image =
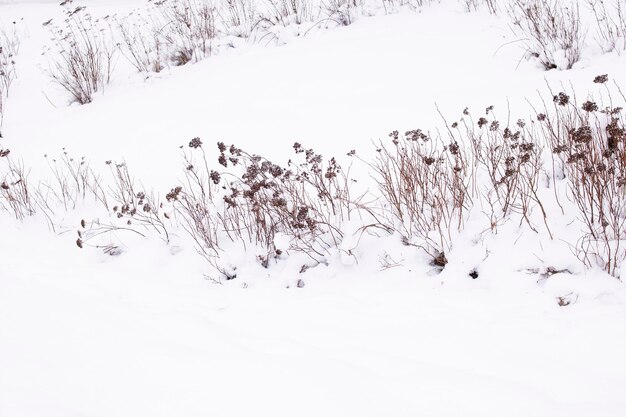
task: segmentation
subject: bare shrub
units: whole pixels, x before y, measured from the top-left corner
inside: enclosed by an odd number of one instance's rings
[[[0,208],[13,214],[17,220],[21,220],[35,213],[36,207],[31,190],[27,171],[22,162],[16,162],[9,156],[10,152],[8,149],[0,149],[0,157],[5,169],[0,175]]]
[[[16,76],[15,65],[15,60],[19,50],[20,43],[14,23],[11,29],[0,28],[0,139],[2,136],[2,128],[4,117],[6,101],[9,95],[9,90]]]
[[[382,0],[383,7],[386,14],[398,11],[402,7],[406,7],[412,10],[418,10],[423,7],[429,6],[434,3],[441,3],[441,0]]]
[[[476,11],[483,5],[486,7],[490,14],[497,14],[498,10],[498,4],[496,0],[461,0],[468,12]]]
[[[255,2],[252,0],[223,0],[218,13],[227,32],[239,37],[248,37],[252,31],[258,20],[258,15]]]
[[[168,25],[163,30],[164,37],[170,48],[170,59],[176,65],[183,65],[192,60],[197,61],[211,54],[213,40],[217,34],[215,25],[217,14],[217,10],[210,0],[180,0],[176,1],[166,0],[158,7]]]
[[[607,3],[603,0],[586,0],[587,5],[592,11],[594,15],[596,24],[596,39],[600,46],[604,52],[621,51],[626,50],[626,0],[613,0]]]
[[[347,26],[353,23],[356,18],[358,8],[361,7],[362,3],[356,0],[324,0],[322,4],[323,13],[330,19],[342,26]]]
[[[154,12],[154,8],[149,11],[149,17],[145,17],[136,12],[122,19],[116,20],[116,25],[121,42],[121,49],[122,53],[138,72],[154,72],[159,73],[165,68],[167,57],[167,46],[166,46],[163,32],[167,26]]]
[[[271,22],[274,25],[278,25],[287,26],[292,23],[299,24],[312,20],[314,12],[310,0],[265,0],[265,10],[260,12],[262,18],[267,21]]]
[[[154,3],[143,15],[137,10],[124,18],[116,20],[116,26],[122,42],[122,53],[139,72],[160,72],[169,64],[180,66],[192,62],[196,62],[212,54],[213,42],[217,34],[216,22],[218,17],[218,11],[211,0],[165,0]]]
[[[481,173],[488,178],[483,189],[475,191],[478,198],[485,201],[489,207],[490,228],[495,231],[499,225],[514,214],[520,216],[520,226],[523,221],[534,231],[538,231],[531,218],[534,208],[539,207],[546,230],[553,237],[547,222],[547,214],[538,192],[542,167],[543,141],[533,125],[519,119],[512,125],[504,126],[495,116],[493,106],[488,106],[484,116],[474,120],[466,108],[460,123],[454,123],[450,132],[455,137],[466,137],[471,147],[472,159],[481,169]]]
[[[528,52],[540,62],[545,69],[559,69],[563,70],[570,69],[580,58],[581,51],[585,40],[585,33],[581,27],[578,2],[565,2],[558,0],[512,0],[508,10],[514,21],[515,26],[520,30],[526,41]]]
[[[159,198],[152,193],[145,192],[142,187],[138,186],[125,163],[114,163],[108,160],[106,163],[110,170],[112,182],[107,190],[99,189],[104,192],[99,200],[109,212],[109,217],[103,220],[99,218],[89,220],[83,219],[77,231],[78,237],[75,244],[81,249],[88,246],[100,249],[105,253],[112,256],[121,254],[122,250],[121,241],[116,235],[114,240],[112,237],[120,232],[128,233],[146,238],[155,232],[166,243],[170,242],[169,216]]]
[[[52,214],[56,211],[55,203],[60,203],[63,209],[67,211],[76,209],[80,202],[92,198],[108,209],[107,194],[102,185],[102,179],[90,166],[85,157],[77,159],[71,157],[65,149],[59,158],[52,158],[46,157],[52,176],[52,180],[39,183],[37,192],[39,204]]]
[[[322,262],[337,249],[343,238],[342,223],[361,210],[367,211],[362,196],[354,198],[350,195],[351,180],[334,158],[325,163],[320,155],[295,143],[294,150],[302,162],[290,162],[287,167],[282,167],[262,157],[250,154],[232,145],[218,144],[218,163],[227,171],[219,172],[210,168],[200,138],[195,138],[188,144],[194,153],[200,153],[200,163],[196,166],[192,155],[185,155],[187,185],[173,188],[167,196],[168,201],[172,201],[185,229],[195,241],[199,252],[226,276],[230,273],[218,263],[224,240],[236,242],[261,252],[258,259],[266,268],[271,260],[280,256],[284,250],[298,251],[306,254],[316,262]],[[288,247],[276,247],[276,238],[279,234],[289,237]]]
[[[590,99],[581,104],[577,103],[573,95],[562,92],[553,95],[553,105],[537,116],[545,138],[560,165],[557,169],[561,169],[568,182],[570,199],[578,209],[579,218],[584,228],[584,234],[575,247],[575,253],[584,264],[590,267],[598,265],[616,277],[620,267],[626,257],[626,252],[623,245],[626,238],[626,127],[622,107],[614,106],[609,87],[605,85],[608,96],[609,107]],[[595,82],[601,84],[607,84],[607,75],[596,77]],[[626,103],[626,98],[620,94]]]
[[[400,233],[405,244],[416,246],[432,257],[434,263],[442,267],[447,263],[446,256],[452,246],[453,232],[463,229],[467,211],[471,205],[469,190],[471,182],[471,168],[464,150],[455,140],[445,145],[439,138],[433,139],[430,135],[418,129],[406,132],[403,136],[397,130],[390,134],[391,144],[380,142],[377,148],[377,157],[371,165],[375,173],[375,179],[384,198],[387,203],[388,227]]]
[[[111,38],[111,28],[105,20],[97,20],[85,11],[85,7],[77,7],[73,9],[65,9],[66,17],[63,28],[53,25],[49,25],[56,49],[50,57],[50,75],[53,81],[69,93],[74,101],[83,104],[91,103],[95,93],[102,90],[110,82],[117,46]]]
[[[168,220],[168,216],[163,209],[163,205],[155,194],[147,192],[142,187],[138,186],[129,171],[126,163],[115,163],[107,161],[113,181],[108,194],[113,206],[111,209],[115,217],[122,220],[128,227],[139,233],[136,229],[140,228],[153,231],[160,235],[164,241],[169,242],[170,236],[167,224]]]

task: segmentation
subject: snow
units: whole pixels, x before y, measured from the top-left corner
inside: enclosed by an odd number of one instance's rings
[[[149,247],[119,260],[98,263],[75,256],[67,260],[66,249],[46,240],[32,243],[31,251],[48,257],[29,263],[6,257],[1,272],[0,312],[2,335],[1,416],[92,416],[247,415],[261,410],[277,415],[390,415],[483,416],[488,415],[619,416],[623,410],[626,338],[623,291],[607,281],[604,285],[607,296],[596,294],[567,309],[559,308],[550,296],[535,290],[481,288],[479,284],[465,289],[452,289],[429,280],[386,274],[362,276],[346,271],[306,271],[306,288],[279,289],[274,286],[214,286],[170,264],[165,247]],[[14,251],[11,243],[3,241],[2,253]],[[67,264],[59,267],[53,259],[65,256]],[[178,267],[191,263],[191,258],[177,261]]]
[[[514,222],[503,225],[497,235],[481,234],[485,216],[474,216],[449,257],[450,262],[440,274],[413,248],[401,245],[397,238],[348,235],[335,258],[301,272],[307,256],[295,254],[267,269],[254,262],[254,253],[226,252],[223,259],[237,263],[237,279],[215,283],[190,240],[181,231],[168,245],[159,238],[142,239],[119,230],[111,238],[123,247],[121,256],[110,256],[95,248],[77,249],[75,236],[81,219],[103,214],[91,203],[58,215],[55,231],[39,213],[19,223],[7,213],[0,213],[0,417],[237,416],[259,414],[279,416],[622,416],[626,407],[626,294],[622,282],[596,269],[584,269],[566,245],[537,234],[524,234]],[[465,12],[457,1],[385,15],[379,7],[373,17],[361,17],[351,26],[326,29],[315,26],[304,36],[293,35],[304,28],[281,29],[277,42],[240,43],[198,63],[147,77],[137,74],[120,58],[113,83],[88,106],[69,105],[66,95],[47,78],[48,58],[42,53],[50,38],[41,22],[61,16],[57,2],[0,0],[0,25],[15,21],[22,39],[15,82],[10,91],[1,144],[29,166],[31,179],[50,179],[48,161],[66,149],[74,158],[84,157],[106,174],[105,160],[126,161],[139,182],[165,193],[183,177],[179,147],[198,135],[208,145],[221,140],[284,162],[292,156],[291,144],[296,140],[326,155],[342,156],[352,148],[367,156],[375,151],[371,143],[393,130],[443,128],[437,106],[448,121],[456,120],[466,106],[479,112],[492,103],[499,114],[532,115],[526,100],[534,102],[547,83],[586,92],[595,75],[607,73],[619,84],[626,85],[626,59],[615,53],[602,55],[590,47],[572,70],[545,72],[523,54],[504,17]],[[129,12],[143,1],[85,1],[93,15]],[[571,230],[569,213],[555,219],[554,232],[566,237]],[[550,275],[548,267],[570,271]],[[353,167],[367,177],[367,167]],[[478,279],[467,276],[476,269]]]

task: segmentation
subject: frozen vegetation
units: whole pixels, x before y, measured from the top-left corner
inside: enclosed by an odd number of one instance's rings
[[[592,416],[624,416],[626,407],[626,115],[626,0],[553,0],[163,0],[0,0],[0,417],[225,416]]]

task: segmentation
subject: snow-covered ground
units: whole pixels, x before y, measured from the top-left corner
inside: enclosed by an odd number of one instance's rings
[[[110,256],[94,248],[77,249],[75,241],[80,221],[98,211],[89,205],[57,214],[54,231],[41,213],[20,221],[0,212],[0,417],[223,416],[266,415],[281,416],[623,416],[626,409],[626,292],[621,281],[598,270],[586,270],[558,245],[516,233],[513,224],[478,245],[459,245],[442,273],[438,273],[414,250],[390,238],[363,242],[351,257],[341,256],[302,272],[296,259],[264,269],[245,258],[236,279],[218,284],[204,277],[206,263],[182,232],[167,245],[158,238],[143,239],[120,231],[114,233],[124,246],[122,256]],[[33,180],[50,179],[49,161],[65,151],[106,173],[105,160],[126,161],[139,182],[163,195],[184,176],[179,146],[198,136],[211,147],[220,140],[283,162],[292,157],[294,140],[325,154],[341,156],[353,148],[363,155],[374,154],[373,140],[385,138],[390,130],[443,128],[437,107],[448,121],[457,120],[465,106],[480,111],[492,103],[501,116],[531,117],[530,105],[548,84],[585,92],[594,76],[607,73],[619,84],[626,87],[626,56],[601,54],[590,39],[580,62],[570,71],[543,71],[536,63],[522,59],[523,47],[512,32],[505,14],[493,17],[484,10],[467,14],[457,1],[386,14],[381,6],[347,26],[325,30],[315,25],[285,28],[270,41],[240,42],[201,62],[147,76],[134,73],[121,56],[112,83],[87,106],[69,105],[67,96],[47,76],[49,32],[41,23],[63,17],[57,1],[0,0],[0,25],[14,25],[21,38],[16,79],[10,90],[0,144],[27,167]],[[83,1],[94,16],[129,12],[143,1]],[[545,274],[551,266],[573,273]],[[224,257],[244,259],[244,254],[230,253]],[[367,179],[366,167],[353,167]],[[477,280],[467,274],[478,266]]]

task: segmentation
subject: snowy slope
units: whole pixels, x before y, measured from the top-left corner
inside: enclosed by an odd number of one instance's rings
[[[87,202],[77,209],[59,213],[54,230],[40,213],[19,222],[3,212],[0,219],[0,417],[133,416],[241,416],[245,415],[306,416],[623,416],[626,405],[626,294],[622,282],[598,270],[584,270],[566,250],[539,237],[519,235],[513,225],[478,245],[460,244],[446,269],[439,275],[417,252],[392,238],[364,241],[352,257],[341,256],[302,272],[298,256],[265,269],[251,262],[252,253],[227,253],[223,257],[242,261],[237,279],[217,283],[203,277],[207,266],[182,231],[168,245],[154,236],[145,240],[118,230],[112,238],[122,242],[122,256],[110,256],[94,248],[76,249],[76,230],[82,218],[103,214]],[[500,113],[530,118],[538,90],[562,84],[584,92],[595,75],[609,73],[614,81],[626,86],[626,59],[616,53],[602,55],[591,44],[573,70],[544,72],[534,62],[521,59],[522,50],[503,16],[465,12],[456,1],[385,15],[382,8],[348,26],[325,30],[314,25],[303,37],[303,28],[285,28],[273,42],[242,42],[203,61],[148,76],[136,74],[120,56],[113,82],[87,106],[69,105],[67,96],[47,77],[49,33],[42,23],[63,16],[57,2],[0,0],[0,25],[15,21],[22,40],[0,143],[28,167],[32,179],[50,179],[49,161],[67,150],[74,158],[85,157],[98,170],[107,173],[106,160],[126,161],[144,187],[164,194],[183,177],[179,146],[198,136],[209,145],[222,140],[282,161],[292,157],[294,140],[339,158],[355,147],[363,155],[374,154],[373,140],[384,139],[391,130],[444,128],[436,106],[448,120],[456,120],[465,106],[480,111],[492,103]],[[93,15],[129,12],[143,1],[85,1]],[[569,270],[573,273],[545,274],[547,265]],[[367,167],[353,167],[368,179]],[[467,276],[479,264],[478,279]]]
[[[1,349],[0,416],[137,416],[206,415],[237,416],[261,413],[277,415],[446,416],[561,416],[622,416],[626,368],[623,351],[626,347],[624,292],[607,280],[600,292],[588,291],[581,302],[565,309],[533,287],[534,279],[525,278],[525,288],[482,288],[479,283],[457,290],[432,279],[388,273],[362,276],[346,271],[308,270],[305,288],[280,289],[273,285],[248,287],[211,285],[191,272],[189,254],[180,253],[173,262],[164,247],[147,247],[112,262],[68,256],[55,238],[26,240],[33,258],[27,262],[17,257],[15,245],[3,239],[1,275],[0,308]],[[19,234],[32,234],[34,225],[25,225]],[[548,293],[564,282],[553,281],[546,289]]]

